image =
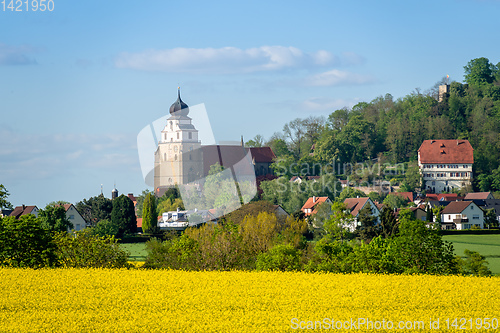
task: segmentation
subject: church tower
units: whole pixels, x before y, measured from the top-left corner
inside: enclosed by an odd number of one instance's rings
[[[170,187],[190,183],[202,177],[203,167],[203,159],[201,147],[201,141],[198,140],[198,131],[192,124],[192,119],[188,117],[189,111],[188,105],[181,100],[179,87],[177,100],[171,105],[170,110],[171,116],[167,119],[167,123],[161,133],[161,137],[159,138],[158,147],[155,153],[155,168],[154,181],[155,193],[159,187]]]

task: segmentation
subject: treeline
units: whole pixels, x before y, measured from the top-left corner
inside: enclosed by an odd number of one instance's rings
[[[265,270],[323,272],[347,273],[354,272],[412,274],[416,273],[443,274],[490,275],[483,257],[476,253],[468,252],[465,260],[453,255],[453,247],[451,243],[443,241],[438,230],[429,229],[423,221],[415,220],[410,211],[400,213],[400,222],[396,222],[391,210],[387,210],[392,219],[377,226],[370,213],[365,215],[366,219],[354,234],[349,232],[343,224],[348,217],[344,207],[338,204],[331,218],[322,226],[325,234],[317,243],[306,242],[305,235],[309,232],[307,223],[303,220],[290,217],[283,221],[278,220],[275,215],[264,212],[254,215],[248,215],[239,223],[228,222],[217,224],[208,224],[201,227],[188,229],[182,235],[170,234],[165,241],[153,240],[147,243],[148,255],[144,267],[192,270]]]
[[[116,239],[112,236],[101,237],[94,234],[91,229],[86,229],[76,232],[59,231],[49,227],[42,218],[38,218],[30,213],[18,219],[11,217],[0,218],[0,267],[39,268],[72,267],[83,268],[115,268],[132,267],[128,262],[128,254],[121,249]]]
[[[331,164],[333,160],[340,164],[370,161],[377,158],[383,163],[396,163],[416,161],[418,149],[425,139],[468,139],[474,149],[474,174],[480,176],[474,179],[475,189],[500,191],[500,64],[494,65],[485,58],[479,58],[470,61],[464,68],[465,83],[451,82],[449,93],[444,94],[438,102],[438,86],[447,83],[446,77],[424,94],[418,90],[402,98],[396,100],[389,94],[379,97],[368,103],[362,102],[349,109],[345,108],[334,111],[326,119],[322,117],[309,117],[305,119],[296,119],[286,124],[281,132],[275,133],[266,143],[260,135],[246,143],[251,146],[270,145],[278,158],[275,167],[279,174],[291,177],[294,165]],[[319,175],[319,170],[314,168],[306,169],[298,167],[298,174],[307,175]]]

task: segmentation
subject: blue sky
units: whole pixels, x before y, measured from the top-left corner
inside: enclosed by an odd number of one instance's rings
[[[102,183],[105,195],[109,196],[114,184],[121,193],[138,193],[147,188],[142,177],[136,145],[137,135],[142,128],[158,118],[167,115],[180,84],[183,99],[188,105],[205,104],[216,140],[221,141],[239,140],[242,134],[246,141],[258,134],[268,138],[288,121],[311,115],[327,115],[336,110],[389,93],[398,99],[419,88],[424,92],[446,75],[457,81],[463,81],[463,66],[472,59],[486,56],[493,63],[499,62],[498,19],[500,0],[392,1],[255,1],[244,3],[233,1],[54,1],[54,11],[20,12],[0,11],[0,181],[10,192],[12,205],[35,204],[41,209],[50,201],[63,200],[74,203],[98,194]]]

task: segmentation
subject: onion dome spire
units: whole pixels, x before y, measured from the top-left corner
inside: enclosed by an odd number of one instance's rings
[[[170,114],[174,115],[178,115],[187,116],[189,112],[189,108],[187,104],[183,102],[180,96],[180,87],[178,87],[178,97],[176,101],[171,105],[170,110]]]

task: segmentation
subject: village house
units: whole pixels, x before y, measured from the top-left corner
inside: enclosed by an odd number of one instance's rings
[[[476,204],[472,201],[454,201],[456,202],[451,202],[445,207],[441,213],[441,217],[442,229],[453,229],[462,230],[469,229],[473,226],[480,228],[484,228],[484,214],[482,209]]]
[[[301,209],[304,213],[306,217],[307,217],[313,214],[317,213],[319,205],[323,203],[325,203],[332,204],[331,200],[327,197],[318,197],[314,196],[309,198],[308,199]]]
[[[79,231],[86,228],[87,224],[86,220],[84,219],[73,204],[64,204],[63,206],[66,212],[66,216],[69,221],[73,224],[73,228],[75,231]]]
[[[33,216],[38,217],[39,208],[38,210],[37,206],[27,206],[24,205],[20,206],[16,206],[9,216],[17,218],[17,219],[21,217],[22,216],[30,214],[35,215]]]
[[[470,185],[472,180],[473,149],[468,140],[425,140],[420,147],[418,151],[418,164],[423,180],[423,184],[426,191],[430,191],[435,193],[450,192],[455,189],[460,189]]]
[[[361,198],[349,198],[345,199],[344,203],[351,214],[355,219],[354,224],[351,228],[352,232],[356,227],[361,225],[361,222],[359,220],[359,212],[366,206],[370,207],[373,216],[377,217],[377,223],[381,222],[380,221],[380,211],[372,200],[368,197]]]

